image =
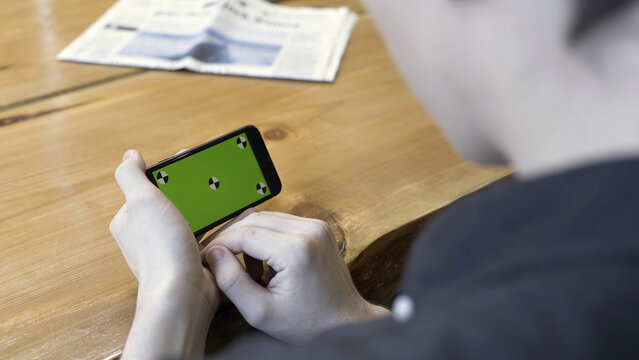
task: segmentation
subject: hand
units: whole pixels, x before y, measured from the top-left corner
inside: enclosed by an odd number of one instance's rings
[[[210,237],[210,242],[202,252],[213,273],[218,286],[237,307],[249,324],[279,339],[292,343],[300,343],[327,329],[341,324],[369,319],[390,313],[385,309],[368,303],[359,294],[353,284],[348,269],[341,256],[328,225],[322,221],[294,216],[289,214],[269,212],[253,212],[227,226]],[[276,273],[265,288],[259,285],[244,269],[234,255],[241,252],[253,258],[265,261]]]
[[[111,232],[120,247],[127,262],[139,282],[138,299],[135,319],[123,354],[134,358],[151,357],[156,350],[158,355],[189,355],[191,348],[202,348],[210,320],[218,307],[220,296],[210,271],[202,265],[199,247],[189,225],[178,210],[159,189],[146,178],[144,160],[137,151],[129,150],[125,154],[122,162],[115,172],[116,179],[126,198],[126,202],[112,220],[110,226]],[[194,332],[193,327],[198,328],[197,340],[188,339]],[[148,351],[150,346],[155,351]]]

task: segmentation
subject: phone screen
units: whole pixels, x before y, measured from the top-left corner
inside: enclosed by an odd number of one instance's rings
[[[196,232],[264,198],[269,197],[271,190],[268,186],[246,132],[237,135],[205,149],[197,152],[185,158],[154,170],[152,174],[158,187],[173,203],[179,210],[189,224],[192,231]]]

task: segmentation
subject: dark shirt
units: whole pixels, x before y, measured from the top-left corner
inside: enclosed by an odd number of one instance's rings
[[[220,359],[459,359],[639,359],[639,160],[600,164],[530,181],[506,183],[477,192],[453,204],[429,225],[414,244],[403,278],[402,293],[412,301],[415,309],[411,318],[404,322],[395,321],[392,317],[331,329],[303,347],[290,347],[264,337],[238,340],[213,358]]]

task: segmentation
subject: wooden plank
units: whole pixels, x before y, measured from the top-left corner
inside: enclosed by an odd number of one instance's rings
[[[114,0],[59,0],[43,2],[23,1],[5,2],[0,8],[0,85],[1,90],[0,99],[0,110],[28,103],[82,88],[138,74],[146,70],[135,68],[64,62],[55,60],[56,54],[83,32],[113,4]],[[358,0],[287,0],[277,2],[283,5],[302,6],[348,6],[356,12],[364,12]]]
[[[140,72],[140,69],[60,62],[55,59],[56,54],[82,32],[115,2],[111,0],[60,0],[43,2],[25,1],[7,1],[0,8],[0,47],[3,51],[0,55],[0,86],[3,90],[0,96],[0,109],[41,98],[48,95],[110,79],[115,79]]]
[[[123,345],[133,315],[136,290],[136,283],[108,230],[109,221],[124,200],[112,176],[124,150],[133,147],[139,149],[151,164],[182,148],[192,146],[246,124],[255,124],[263,133],[283,183],[283,193],[261,208],[319,217],[329,221],[338,235],[346,239],[345,259],[351,264],[361,263],[366,250],[392,245],[395,233],[454,200],[507,174],[505,169],[484,169],[464,162],[451,151],[441,134],[405,87],[367,16],[362,17],[355,29],[336,82],[328,84],[204,75],[185,72],[151,72],[63,95],[26,106],[0,112],[0,119],[21,117],[27,119],[0,127],[0,174],[0,299],[0,354],[11,359],[55,358],[104,358],[118,351]],[[362,278],[357,283],[376,281]]]

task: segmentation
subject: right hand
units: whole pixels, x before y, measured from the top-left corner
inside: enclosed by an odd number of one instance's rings
[[[386,309],[370,304],[361,297],[355,288],[346,265],[341,256],[328,225],[320,220],[298,217],[290,214],[271,212],[254,212],[243,215],[205,240],[210,242],[202,252],[212,271],[219,288],[233,302],[249,324],[277,338],[290,343],[300,343],[327,329],[341,324],[369,319],[390,313]],[[249,275],[235,256],[239,252],[256,259],[265,261],[277,273],[264,288]]]

